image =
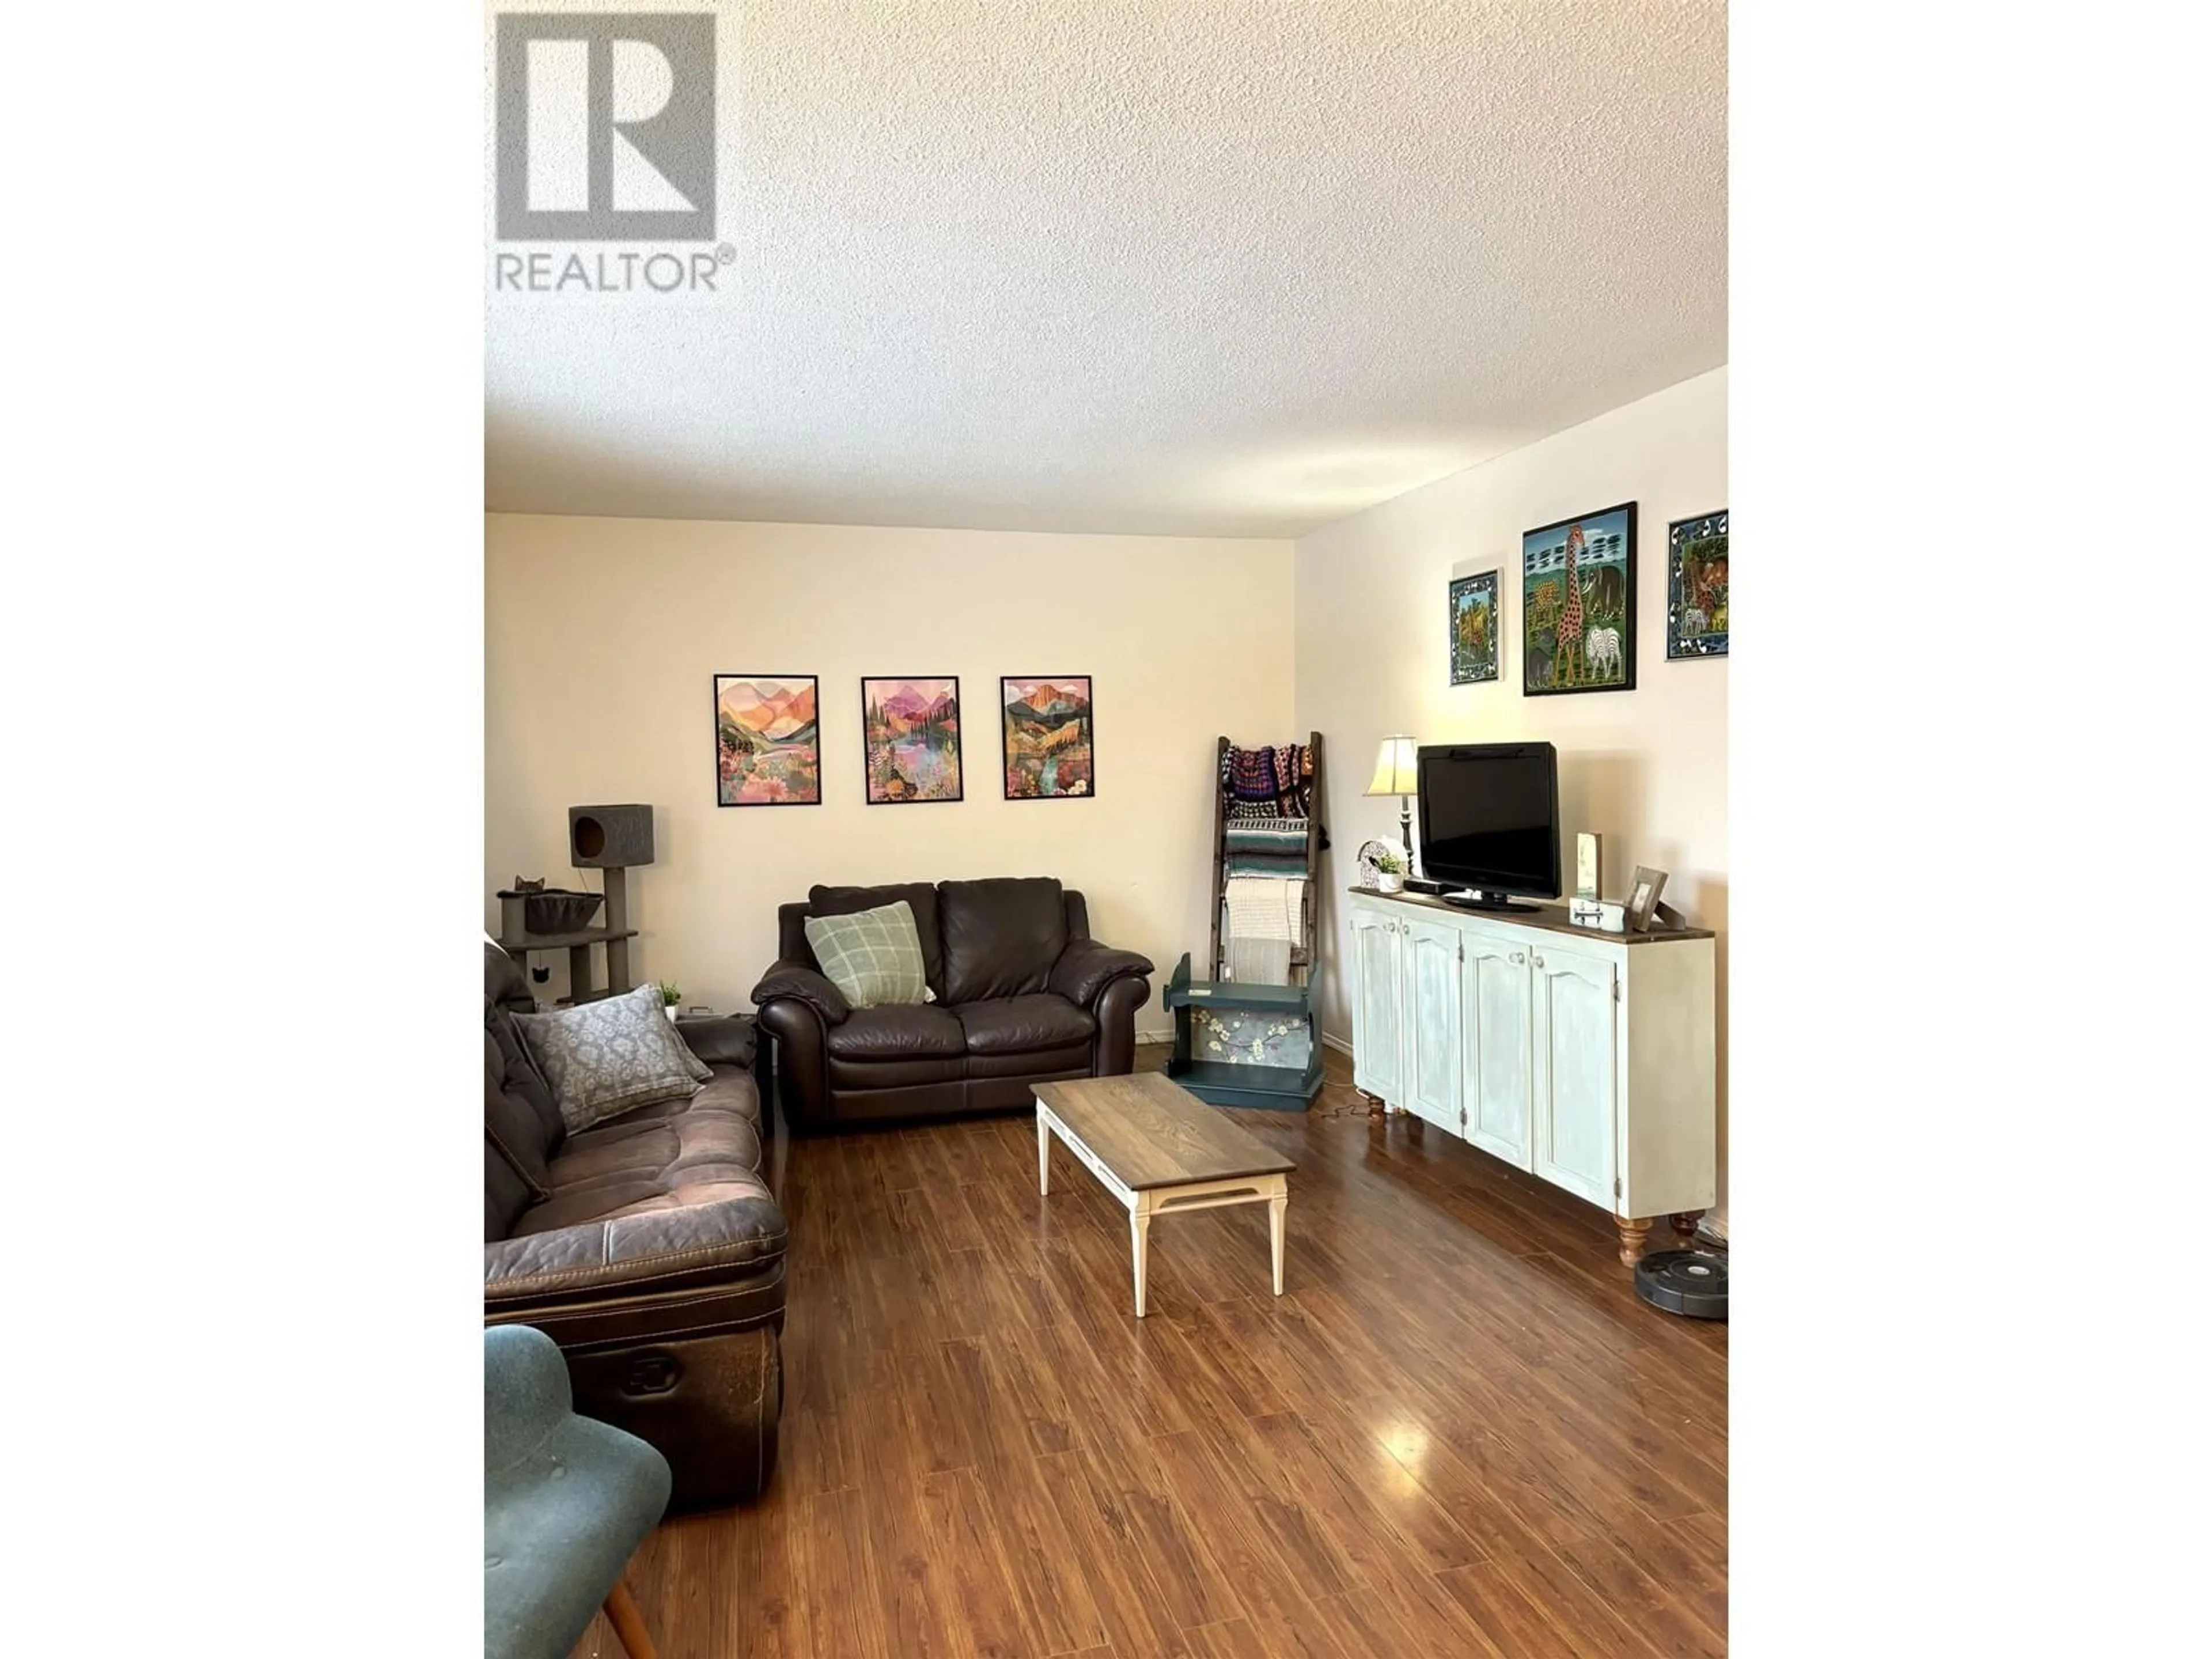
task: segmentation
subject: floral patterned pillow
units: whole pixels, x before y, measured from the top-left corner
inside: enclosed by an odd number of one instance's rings
[[[665,1014],[659,987],[649,984],[627,993],[549,1012],[515,1015],[515,1022],[551,1091],[565,1127],[571,1134],[641,1106],[690,1097],[712,1072],[695,1059]]]

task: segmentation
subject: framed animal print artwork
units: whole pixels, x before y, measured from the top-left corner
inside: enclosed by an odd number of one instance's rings
[[[862,684],[866,801],[872,805],[962,800],[960,690],[957,676],[908,678],[864,678]]]
[[[1087,676],[1060,675],[1043,677],[1003,677],[1001,682],[1004,794],[1008,800],[1090,797],[1097,788],[1091,679]]]
[[[1728,596],[1729,514],[1725,509],[1668,525],[1668,618],[1667,654],[1670,660],[1729,654]]]
[[[1522,606],[1523,693],[1528,696],[1634,690],[1636,682],[1636,503],[1632,501],[1570,518],[1525,532],[1522,538]]]
[[[1500,675],[1498,631],[1498,572],[1495,570],[1452,580],[1449,587],[1450,684],[1454,685],[1498,680]]]
[[[718,806],[821,805],[821,765],[815,676],[718,674],[714,678],[716,731]]]

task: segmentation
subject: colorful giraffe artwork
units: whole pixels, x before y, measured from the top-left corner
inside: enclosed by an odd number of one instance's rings
[[[1526,532],[1522,538],[1522,625],[1523,693],[1531,696],[1633,690],[1635,685],[1635,503],[1630,501]]]
[[[1578,561],[1584,544],[1584,533],[1579,523],[1569,526],[1565,550],[1565,596],[1562,612],[1555,630],[1555,659],[1566,684],[1571,685],[1579,677],[1578,658],[1582,653],[1583,616]]]

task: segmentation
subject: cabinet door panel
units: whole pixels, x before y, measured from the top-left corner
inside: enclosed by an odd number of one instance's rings
[[[1614,965],[1609,959],[1581,956],[1547,945],[1531,951],[1534,1011],[1532,1024],[1534,1073],[1534,1173],[1609,1209],[1614,1200],[1617,1004]]]
[[[1401,1103],[1398,1067],[1400,1040],[1398,1014],[1398,939],[1394,921],[1364,909],[1354,909],[1351,920],[1355,969],[1353,1064],[1355,1086],[1391,1103]]]
[[[1467,1114],[1466,1136],[1472,1143],[1522,1170],[1531,1169],[1530,1122],[1534,1089],[1531,1060],[1531,970],[1525,945],[1470,936],[1464,966],[1467,1016],[1462,1099]]]
[[[1404,1004],[1407,1028],[1404,1040],[1406,1108],[1455,1134],[1462,1132],[1458,1103],[1460,980],[1460,939],[1456,929],[1444,924],[1413,921],[1402,924],[1401,944],[1407,991]]]

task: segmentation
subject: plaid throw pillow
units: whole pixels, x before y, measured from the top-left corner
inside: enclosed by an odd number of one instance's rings
[[[926,979],[917,927],[910,907],[902,900],[882,908],[841,916],[808,918],[805,923],[805,935],[823,971],[854,1009],[883,1006],[916,1006],[933,1000]]]

